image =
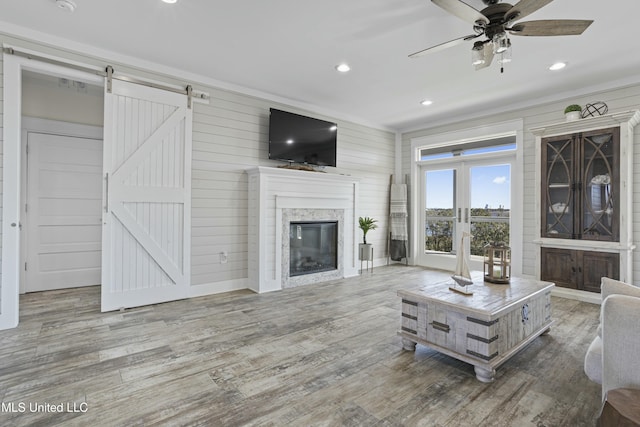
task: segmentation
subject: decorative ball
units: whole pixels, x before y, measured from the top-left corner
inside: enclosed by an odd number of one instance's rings
[[[585,118],[589,117],[602,116],[608,112],[608,107],[606,103],[601,101],[592,103],[586,104],[582,111],[582,117]]]

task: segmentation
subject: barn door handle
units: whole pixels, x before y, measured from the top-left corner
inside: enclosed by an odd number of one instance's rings
[[[110,174],[106,173],[105,178],[105,213],[108,213],[109,211],[109,175]]]
[[[458,223],[461,223],[462,219],[462,211],[461,213],[462,208],[458,208]]]
[[[465,208],[465,223],[469,223],[469,208]]]

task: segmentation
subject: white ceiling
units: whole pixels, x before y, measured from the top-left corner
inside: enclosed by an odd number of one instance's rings
[[[77,11],[69,13],[57,8],[53,0],[0,0],[0,31],[36,39],[69,48],[97,53],[110,60],[129,56],[136,65],[167,71],[183,70],[188,77],[201,76],[202,82],[221,82],[222,86],[237,89],[306,107],[318,112],[390,129],[405,130],[423,127],[455,117],[472,117],[604,89],[640,82],[640,23],[640,2],[636,0],[557,0],[522,20],[555,19],[592,19],[596,21],[580,36],[548,37],[512,37],[513,60],[501,75],[498,63],[484,70],[474,71],[471,61],[471,41],[441,52],[410,60],[408,54],[473,32],[469,25],[426,0],[182,0],[171,6],[158,0],[76,0]],[[549,72],[547,67],[560,59],[570,64],[561,72]],[[338,74],[333,67],[343,61],[351,64],[352,72]],[[480,0],[465,0],[478,10],[484,7]],[[427,97],[434,104],[425,108],[419,102]]]

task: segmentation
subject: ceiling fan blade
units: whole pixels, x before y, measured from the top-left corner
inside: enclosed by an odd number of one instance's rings
[[[466,41],[480,36],[482,34],[474,35],[470,35],[466,36],[443,43],[439,44],[417,52],[410,54],[408,58],[415,58],[440,51],[457,45],[462,43]]]
[[[441,8],[467,22],[475,25],[478,21],[488,24],[489,23],[489,19],[476,9],[459,0],[430,0],[435,4]]]
[[[484,54],[485,62],[481,64],[475,65],[475,69],[476,71],[490,66],[494,57],[493,48],[493,43],[489,42],[487,42],[484,46]]]
[[[507,30],[513,35],[530,36],[550,36],[573,35],[580,35],[590,26],[593,21],[591,20],[541,20],[537,21],[528,21],[519,23],[514,25]]]
[[[506,22],[514,20],[523,18],[538,10],[548,4],[554,0],[520,0],[516,5],[506,12],[505,17]]]

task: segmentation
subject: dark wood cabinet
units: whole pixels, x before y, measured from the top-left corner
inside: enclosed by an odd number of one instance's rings
[[[619,269],[620,257],[618,253],[613,253],[542,247],[541,252],[541,280],[551,281],[560,287],[596,292],[600,292],[601,277],[608,277],[619,280]]]
[[[620,237],[620,173],[619,169],[620,137],[619,127],[542,138],[541,209],[541,236],[545,238],[596,241],[618,242]],[[541,279],[555,282],[557,286],[600,293],[600,283],[603,276],[619,279],[620,265],[620,254],[575,249],[544,247],[541,253]]]
[[[542,139],[542,171],[541,236],[555,238],[606,241],[619,241],[619,195],[620,184],[619,159],[620,131],[618,127],[551,137]]]
[[[584,118],[580,120],[552,123],[530,129],[536,139],[536,230],[540,233],[533,241],[540,249],[536,262],[537,273],[541,279],[555,282],[557,286],[581,291],[600,292],[601,279],[605,276],[632,283],[634,274],[633,252],[637,244],[634,235],[634,205],[637,201],[632,190],[634,186],[634,129],[640,122],[640,110],[630,110]]]

